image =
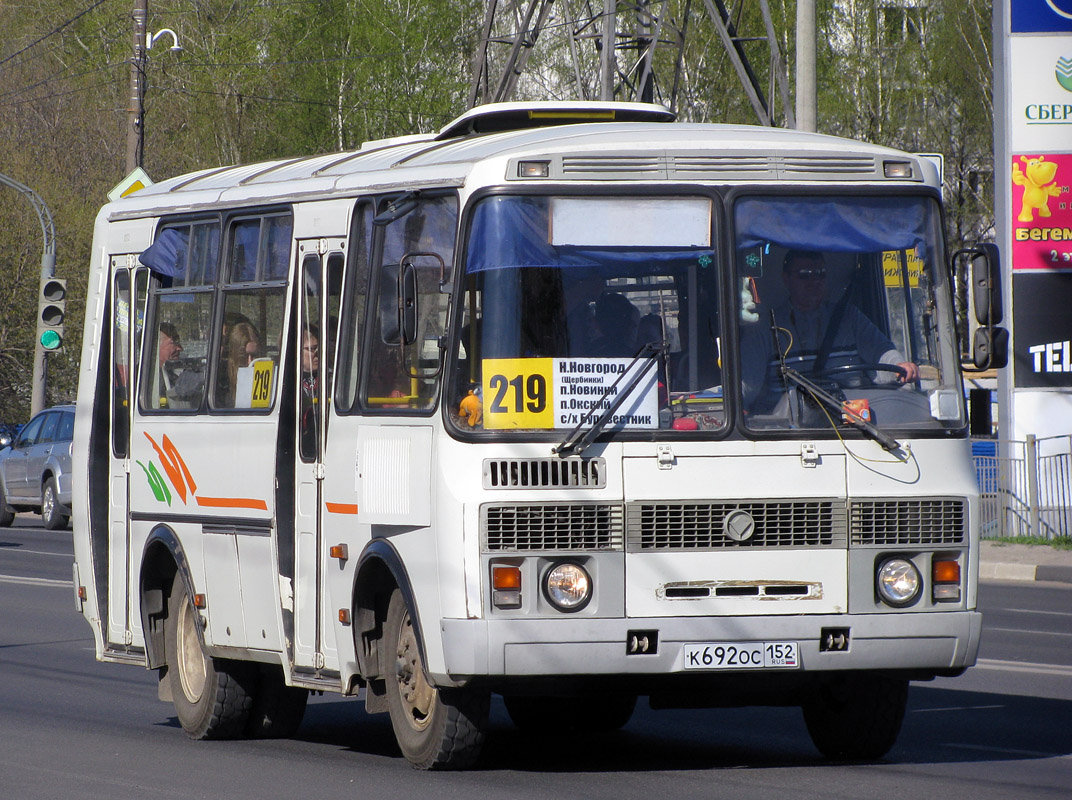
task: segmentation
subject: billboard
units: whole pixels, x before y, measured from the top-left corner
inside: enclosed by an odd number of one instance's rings
[[[1053,32],[1072,32],[1072,0],[1011,0],[1011,32],[1016,33]]]
[[[1072,312],[1072,269],[1064,275],[1019,274],[1013,275],[1013,291],[1015,296],[1013,357],[1015,362],[1015,382],[1017,388],[1072,388]]]

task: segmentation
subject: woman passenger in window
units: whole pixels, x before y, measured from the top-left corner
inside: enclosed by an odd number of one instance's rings
[[[234,323],[231,327],[227,342],[227,362],[229,382],[231,393],[232,406],[238,405],[238,398],[234,396],[237,388],[237,378],[239,369],[250,366],[254,360],[262,356],[262,348],[260,335],[254,325],[249,322],[244,321]]]

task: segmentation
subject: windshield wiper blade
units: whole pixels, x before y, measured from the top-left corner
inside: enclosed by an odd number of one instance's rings
[[[802,388],[812,396],[843,416],[849,423],[868,434],[887,451],[896,454],[902,450],[901,445],[897,440],[890,436],[849,408],[844,403],[792,368],[782,363],[781,368],[782,377]]]
[[[592,424],[590,428],[583,429],[584,424],[592,417],[594,409],[599,408],[631,371],[640,359],[665,352],[665,344],[661,342],[650,342],[643,345],[626,368],[593,405],[592,409],[585,413],[578,424],[561,443],[552,449],[552,453],[563,456],[581,453],[605,427],[613,414],[633,391],[648,372],[650,365],[636,371],[617,394],[614,400]],[[652,364],[658,364],[657,360],[653,360]]]

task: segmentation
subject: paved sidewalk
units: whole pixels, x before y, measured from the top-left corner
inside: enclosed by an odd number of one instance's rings
[[[1047,545],[1029,545],[1010,543],[1004,541],[984,540],[981,545],[980,579],[1032,581],[1052,581],[1072,583],[1072,550],[1060,550]]]

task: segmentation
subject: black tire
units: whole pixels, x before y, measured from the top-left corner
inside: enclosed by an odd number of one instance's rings
[[[62,513],[58,497],[58,491],[54,477],[49,477],[46,481],[42,490],[41,507],[41,514],[45,529],[56,530],[66,528],[70,519]]]
[[[888,752],[896,740],[902,724],[907,702],[908,681],[869,673],[841,673],[826,681],[809,694],[802,706],[804,719],[813,743],[826,758],[848,760],[872,760],[880,758]]]
[[[416,631],[401,592],[396,589],[391,596],[384,631],[384,671],[388,708],[395,736],[403,755],[418,769],[464,769],[475,763],[483,746],[490,702],[490,692],[468,688],[436,688],[429,683],[423,665]]]
[[[301,725],[309,695],[308,690],[286,685],[281,668],[263,664],[259,671],[259,676],[245,733],[252,738],[288,738],[293,736]]]
[[[2,487],[0,487],[0,527],[8,527],[13,523],[15,515],[13,511],[8,510],[5,496]]]
[[[176,715],[184,731],[193,739],[224,739],[242,736],[249,719],[257,671],[255,665],[207,656],[203,651],[197,631],[201,620],[188,597],[182,577],[176,573],[169,601],[165,632],[165,646],[168,665],[167,676],[170,684]]]
[[[540,734],[567,729],[580,732],[607,732],[617,730],[628,723],[634,711],[637,699],[636,695],[610,695],[579,697],[533,696],[508,695],[503,697],[505,707],[515,726],[526,732]]]

